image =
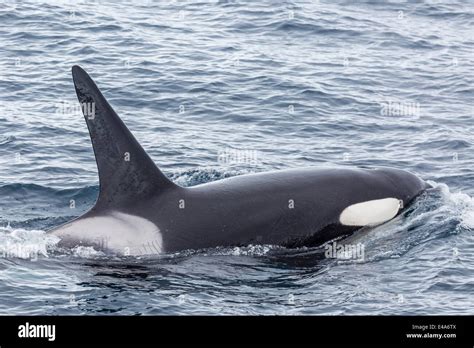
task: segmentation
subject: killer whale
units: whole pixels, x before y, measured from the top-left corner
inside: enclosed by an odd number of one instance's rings
[[[48,232],[60,237],[60,245],[68,247],[89,246],[119,254],[132,255],[158,254],[189,249],[198,249],[222,246],[240,246],[252,244],[270,244],[288,247],[317,246],[333,239],[349,235],[363,227],[381,224],[394,218],[430,185],[413,174],[403,170],[388,168],[367,169],[353,168],[306,168],[242,175],[186,188],[173,183],[162,173],[131,133],[105,98],[89,75],[80,66],[73,66],[72,72],[76,93],[82,108],[90,136],[99,174],[99,194],[95,205],[83,215]]]

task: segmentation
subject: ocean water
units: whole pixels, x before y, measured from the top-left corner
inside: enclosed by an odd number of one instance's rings
[[[474,183],[473,2],[285,1],[22,1],[0,0],[0,253],[0,314],[326,314],[474,314]],[[70,70],[75,63],[85,68],[98,83],[107,98],[159,167],[178,184],[189,186],[247,173],[310,166],[387,166],[410,170],[434,185],[399,217],[381,226],[356,233],[349,241],[364,246],[363,258],[325,259],[320,248],[289,250],[270,245],[193,250],[156,257],[112,257],[87,247],[64,251],[45,231],[84,213],[93,205],[98,193],[97,171],[88,133],[75,96]]]

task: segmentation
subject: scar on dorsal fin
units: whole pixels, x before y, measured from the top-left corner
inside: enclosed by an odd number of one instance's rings
[[[100,189],[98,198],[94,209],[119,208],[125,204],[144,199],[158,194],[163,191],[176,186],[162,173],[125,125],[105,98],[89,75],[80,66],[73,66],[72,73],[77,96],[86,121],[92,143],[98,169]]]

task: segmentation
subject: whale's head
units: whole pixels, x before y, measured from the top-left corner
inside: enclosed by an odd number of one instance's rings
[[[427,189],[431,187],[430,185],[411,172],[403,170],[391,168],[381,168],[376,170],[377,174],[382,174],[385,178],[389,180],[397,194],[398,198],[403,201],[403,206],[407,206],[415,198]]]

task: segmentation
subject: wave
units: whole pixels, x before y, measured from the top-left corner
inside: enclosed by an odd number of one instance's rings
[[[18,198],[21,197],[30,197],[34,195],[42,196],[46,200],[53,197],[65,197],[73,199],[96,198],[99,192],[99,185],[91,185],[83,187],[73,188],[68,188],[64,189],[28,183],[13,183],[0,186],[0,196],[5,198],[5,196]],[[183,186],[192,186],[208,182],[219,180],[233,176],[245,174],[249,172],[245,170],[223,170],[219,168],[202,168],[165,173],[170,179]]]
[[[202,169],[188,170],[182,172],[172,173],[170,176],[171,179],[178,184],[186,187],[193,186],[205,183],[219,180],[243,174],[248,173],[248,171],[239,170],[222,170],[211,168],[204,169],[200,168]]]
[[[54,196],[64,197],[79,198],[87,197],[98,194],[99,186],[88,186],[80,188],[63,189],[59,189],[35,184],[23,183],[13,183],[0,186],[0,196],[16,197],[30,195],[40,195],[46,198]]]

